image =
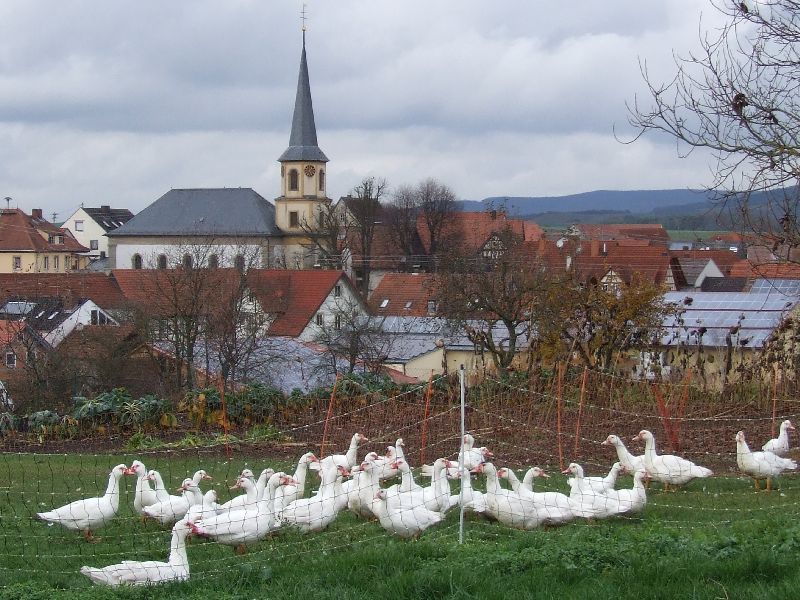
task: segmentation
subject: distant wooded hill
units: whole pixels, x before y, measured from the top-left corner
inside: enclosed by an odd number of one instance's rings
[[[719,193],[702,190],[675,189],[671,190],[650,190],[618,191],[602,190],[556,197],[490,197],[480,201],[461,201],[462,211],[480,211],[503,208],[511,215],[521,218],[531,219],[543,226],[567,226],[573,223],[660,223],[668,229],[696,229],[700,230],[729,229],[737,227],[736,220],[718,208]],[[749,201],[751,207],[763,207],[776,193],[797,195],[797,188],[791,188],[781,192],[763,192],[752,195]]]

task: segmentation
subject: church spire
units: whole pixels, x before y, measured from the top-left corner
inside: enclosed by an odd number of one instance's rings
[[[295,104],[289,146],[281,156],[278,162],[293,161],[311,161],[328,162],[328,158],[318,146],[308,72],[305,43],[305,23],[303,29],[303,43]]]

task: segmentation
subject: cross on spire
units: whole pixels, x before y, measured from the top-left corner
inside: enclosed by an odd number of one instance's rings
[[[302,30],[305,34],[306,29],[307,13],[307,5],[305,3],[302,5],[301,16],[302,26]]]

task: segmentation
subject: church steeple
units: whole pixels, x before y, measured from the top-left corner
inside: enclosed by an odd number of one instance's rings
[[[318,146],[312,99],[311,95],[306,54],[305,39],[305,29],[303,35],[303,43],[295,104],[289,146],[281,156],[278,162],[302,161],[328,162],[328,158]]]

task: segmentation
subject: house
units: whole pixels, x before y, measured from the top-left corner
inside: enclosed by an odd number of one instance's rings
[[[88,256],[92,260],[106,258],[108,254],[108,240],[106,234],[117,229],[132,219],[134,215],[130,210],[122,208],[112,208],[108,205],[103,205],[99,207],[81,207],[68,217],[61,226],[70,231],[75,239],[82,245],[89,248]]]
[[[368,316],[369,310],[365,302],[358,293],[349,277],[342,271],[312,270],[277,270],[251,269],[247,274],[247,282],[251,293],[263,311],[272,317],[265,335],[295,338],[304,341],[315,341],[326,328],[339,329],[343,326],[349,312],[357,312]]]
[[[113,269],[172,268],[178,266],[232,267],[241,265],[261,267],[310,268],[318,261],[309,237],[317,225],[322,208],[329,206],[331,201],[326,195],[328,158],[318,146],[310,87],[304,35],[289,146],[278,159],[280,166],[281,194],[271,203],[251,188],[190,188],[170,190],[122,226],[108,233],[110,262]]]
[[[666,229],[660,224],[573,224],[564,235],[580,238],[584,240],[599,240],[603,241],[622,240],[635,240],[655,242],[665,244],[669,243],[670,238]]]
[[[67,302],[60,297],[29,298],[18,296],[0,306],[0,320],[9,321],[24,321],[29,330],[37,334],[48,347],[55,348],[69,335],[74,331],[90,325],[110,325],[115,326],[119,324],[111,315],[89,299],[77,299],[73,302]]]
[[[370,297],[370,303],[373,313],[379,316],[418,317],[435,316],[437,308],[435,298],[435,275],[419,273],[386,273]]]
[[[67,273],[39,273],[34,276],[18,273],[0,274],[0,304],[16,298],[35,298],[54,297],[61,298],[66,305],[71,305],[74,300],[80,298],[90,299],[99,306],[113,314],[126,307],[126,300],[116,280],[112,277],[103,273],[86,271],[75,271]]]
[[[85,268],[88,263],[87,248],[79,243],[68,229],[57,227],[43,218],[41,209],[33,209],[29,216],[20,209],[0,209],[0,273],[20,273],[28,274],[51,273],[63,273]]]
[[[686,367],[697,367],[705,383],[718,386],[734,377],[738,365],[753,361],[769,342],[774,341],[790,315],[794,313],[800,303],[800,295],[775,294],[761,291],[738,293],[726,292],[674,291],[665,294],[664,301],[679,307],[679,314],[667,317],[663,323],[664,333],[661,339],[661,346],[657,351],[642,353],[634,371],[641,377],[654,378],[657,372],[661,377],[679,376]]]
[[[704,280],[708,277],[720,278],[732,276],[732,268],[742,259],[736,252],[725,250],[688,250],[670,251],[671,263],[676,289],[701,288]]]

